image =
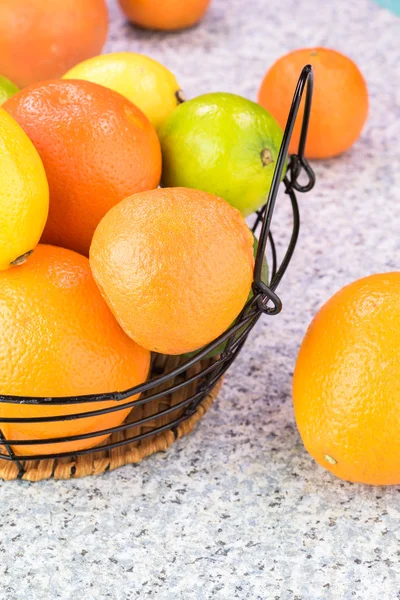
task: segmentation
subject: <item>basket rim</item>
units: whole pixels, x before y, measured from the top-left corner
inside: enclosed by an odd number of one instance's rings
[[[90,403],[115,401],[121,403],[133,396],[142,394],[180,375],[205,358],[222,343],[245,327],[250,330],[253,326],[253,321],[258,318],[262,311],[256,309],[248,314],[244,314],[243,319],[229,328],[221,335],[208,345],[201,349],[192,357],[174,369],[159,376],[154,377],[142,383],[122,391],[109,392],[98,394],[86,394],[82,395],[53,397],[49,396],[24,396],[0,394],[0,404],[12,404],[41,406],[48,405],[54,406],[61,405],[75,405]],[[115,408],[87,412],[82,418],[113,412]],[[158,394],[138,400],[132,401],[135,405],[149,402],[154,399]],[[246,304],[242,312],[251,308],[256,303],[258,296],[254,296]],[[35,420],[20,420],[10,419],[0,417],[0,422],[35,422]],[[222,354],[220,359],[221,363],[226,360],[226,356]],[[129,404],[124,404],[120,407],[128,408]],[[55,417],[49,421],[59,420]],[[67,415],[72,419],[75,415]]]

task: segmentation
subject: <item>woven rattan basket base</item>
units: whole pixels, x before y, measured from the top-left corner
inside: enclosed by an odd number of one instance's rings
[[[193,415],[178,426],[175,431],[167,430],[145,439],[109,450],[95,452],[77,457],[71,457],[55,460],[27,461],[24,466],[23,480],[36,481],[52,478],[61,479],[67,479],[99,474],[125,465],[139,462],[143,459],[157,452],[164,451],[178,439],[191,432],[196,424],[210,407],[216,398],[222,383],[221,378],[210,394],[204,398]],[[194,393],[196,386],[195,382],[171,394],[167,394],[149,403],[132,409],[125,423],[134,422],[171,407],[177,404]],[[180,416],[182,409],[168,415],[168,417],[156,418],[144,425],[130,428],[124,431],[115,433],[102,443],[118,442],[140,434],[149,432],[164,425]],[[176,357],[157,355],[152,364],[152,376],[159,375],[178,366],[180,359]],[[18,479],[18,467],[10,461],[0,460],[0,478],[4,480]],[[186,379],[211,363],[207,360],[195,366],[183,375]],[[184,380],[182,375],[164,385],[164,389]],[[151,391],[163,390],[162,386]]]

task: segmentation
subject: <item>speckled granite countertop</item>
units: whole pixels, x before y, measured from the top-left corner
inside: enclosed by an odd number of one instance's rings
[[[182,439],[166,453],[102,476],[63,482],[8,482],[0,485],[0,600],[113,599],[155,598],[165,600],[247,599],[252,600],[389,600],[400,598],[400,487],[370,488],[343,483],[318,467],[305,452],[295,428],[290,397],[291,377],[299,344],[315,309],[343,284],[370,273],[400,268],[400,171],[396,162],[400,157],[400,19],[367,0],[347,1],[293,0],[216,0],[201,27],[181,34],[144,33],[127,26],[116,8],[112,8],[112,24],[108,50],[132,49],[160,59],[175,72],[189,96],[212,90],[233,91],[254,98],[262,75],[275,58],[292,48],[320,44],[334,47],[354,57],[367,78],[371,97],[371,116],[361,140],[346,156],[315,166],[319,182],[313,192],[301,198],[302,228],[299,246],[280,291],[285,307],[281,316],[263,319],[227,378],[219,399],[191,436]],[[277,237],[283,237],[289,226],[289,210],[281,201],[273,227]]]

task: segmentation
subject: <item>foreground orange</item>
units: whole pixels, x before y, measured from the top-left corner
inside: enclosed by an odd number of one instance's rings
[[[20,87],[45,79],[59,77],[78,62],[100,53],[106,39],[108,26],[107,8],[104,0],[0,0],[0,73],[9,78]]]
[[[344,288],[330,299],[321,309],[311,324],[301,347],[294,374],[293,395],[296,421],[306,448],[318,463],[342,479],[376,485],[400,484],[400,402],[399,391],[400,369],[400,272],[374,275],[357,281]]]
[[[42,238],[43,242],[66,247],[87,255],[94,230],[101,219],[111,207],[132,193],[157,187],[161,176],[161,150],[156,131],[142,112],[128,100],[116,92],[97,84],[85,81],[56,80],[30,86],[8,100],[3,106],[22,127],[33,142],[43,161],[50,189],[50,207],[48,220]]]
[[[253,237],[241,213],[222,199],[208,193],[186,188],[165,188],[134,195],[126,199],[109,211],[96,229],[90,251],[90,261],[94,276],[108,303],[125,332],[144,348],[166,354],[181,354],[195,350],[214,340],[232,324],[247,300],[253,279]]]
[[[119,0],[119,4],[126,15],[133,23],[147,29],[172,30],[182,29],[190,27],[197,23],[203,16],[210,4],[210,0]]]
[[[97,288],[92,276],[87,258],[65,249],[40,244],[24,265],[0,272],[0,359],[2,367],[0,371],[0,394],[51,397],[121,391],[144,381],[149,373],[150,354],[126,336],[115,320]],[[78,405],[56,406],[50,402],[44,406],[0,404],[0,427],[7,439],[42,439],[87,433],[119,425],[129,413],[129,409],[104,415],[68,421],[38,424],[14,424],[1,423],[1,417],[44,417],[91,411],[118,405],[114,402],[88,403]],[[99,444],[106,436],[79,441],[28,446],[14,446],[14,453],[27,455],[81,450]]]
[[[276,118],[283,129],[287,120],[295,86],[302,68],[307,64],[312,64],[315,82],[310,121],[307,138],[306,151],[307,157],[317,159],[328,158],[342,153],[352,146],[359,137],[367,118],[368,110],[368,93],[366,83],[357,65],[349,58],[334,50],[320,47],[297,50],[282,57],[272,66],[265,76],[259,91],[258,102]],[[298,116],[289,148],[289,152],[297,152],[301,127],[303,107]]]

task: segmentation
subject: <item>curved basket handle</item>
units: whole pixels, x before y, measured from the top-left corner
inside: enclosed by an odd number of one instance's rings
[[[315,175],[304,155],[310,116],[313,87],[313,73],[311,65],[306,65],[303,69],[299,78],[293,98],[274,172],[272,182],[267,201],[259,217],[262,223],[255,265],[253,286],[260,295],[257,302],[260,310],[270,315],[278,314],[282,308],[282,304],[275,291],[289,263],[297,240],[299,225],[299,217],[294,190],[301,192],[308,192],[315,184]],[[264,283],[261,276],[267,241],[270,234],[271,223],[279,187],[281,181],[289,146],[300,105],[306,85],[307,85],[305,104],[301,133],[299,142],[298,153],[291,156],[284,182],[287,193],[291,199],[296,227],[285,256],[278,270],[275,274],[269,286]],[[302,169],[307,173],[308,181],[305,185],[299,185],[298,178]],[[270,300],[274,306],[266,306]]]

